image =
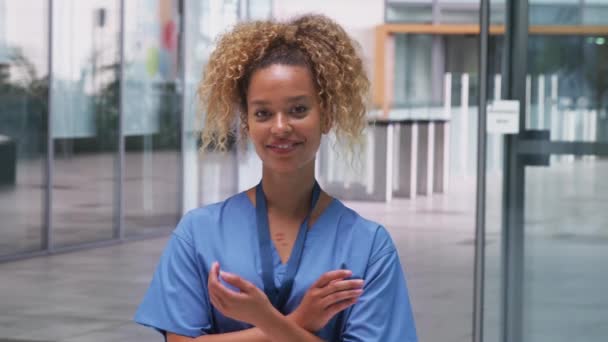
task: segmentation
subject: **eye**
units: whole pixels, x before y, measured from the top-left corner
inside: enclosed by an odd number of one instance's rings
[[[264,119],[270,116],[270,113],[266,110],[258,110],[254,112],[253,116],[259,119]]]
[[[304,114],[308,111],[308,107],[303,105],[296,105],[296,106],[292,108],[290,112],[293,114]]]

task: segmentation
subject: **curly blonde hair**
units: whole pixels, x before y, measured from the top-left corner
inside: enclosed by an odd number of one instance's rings
[[[246,93],[251,77],[255,71],[276,64],[305,66],[310,70],[316,88],[322,115],[322,125],[327,125],[335,131],[337,139],[346,141],[351,150],[361,142],[362,132],[366,124],[365,118],[368,100],[369,82],[364,69],[362,61],[356,50],[357,45],[339,25],[332,20],[322,15],[305,15],[287,22],[259,21],[239,24],[231,31],[221,36],[215,49],[212,53],[198,90],[201,106],[205,114],[204,127],[201,136],[203,150],[210,148],[224,151],[234,139],[239,129],[243,140],[246,136],[247,120]]]

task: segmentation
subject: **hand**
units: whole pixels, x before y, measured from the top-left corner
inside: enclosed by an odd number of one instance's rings
[[[297,309],[289,315],[298,325],[312,333],[316,333],[326,325],[335,315],[356,303],[363,291],[363,280],[343,280],[351,276],[352,272],[348,270],[337,270],[325,273],[308,289]]]
[[[272,311],[275,310],[265,294],[253,284],[234,274],[220,271],[219,263],[216,262],[212,265],[208,279],[208,289],[210,298],[212,303],[224,316],[257,326],[261,320],[271,317]],[[227,284],[236,287],[240,292],[233,291],[222,284],[219,279],[220,275]]]

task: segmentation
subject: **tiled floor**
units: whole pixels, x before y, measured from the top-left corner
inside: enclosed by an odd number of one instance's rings
[[[525,294],[525,341],[604,341],[608,333],[608,273],[606,267],[608,252],[608,162],[561,164],[546,168],[532,168],[527,171],[526,201]],[[161,238],[54,256],[0,264],[0,339],[51,341],[161,341],[159,334],[130,322],[149,280],[167,238]],[[365,216],[383,223],[389,230],[397,245],[406,272],[420,339],[424,342],[470,342],[473,281],[473,266],[474,188],[470,182],[454,183],[449,194],[409,200],[396,200],[389,204],[353,202],[348,204]],[[500,183],[498,178],[490,178],[488,205],[486,328],[487,341],[497,341],[498,293],[500,238],[498,232],[500,216]]]

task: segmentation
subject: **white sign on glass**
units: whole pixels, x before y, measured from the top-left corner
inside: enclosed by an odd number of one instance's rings
[[[518,100],[496,100],[489,103],[487,109],[487,133],[510,134],[514,134],[519,133],[519,113],[520,105]]]

